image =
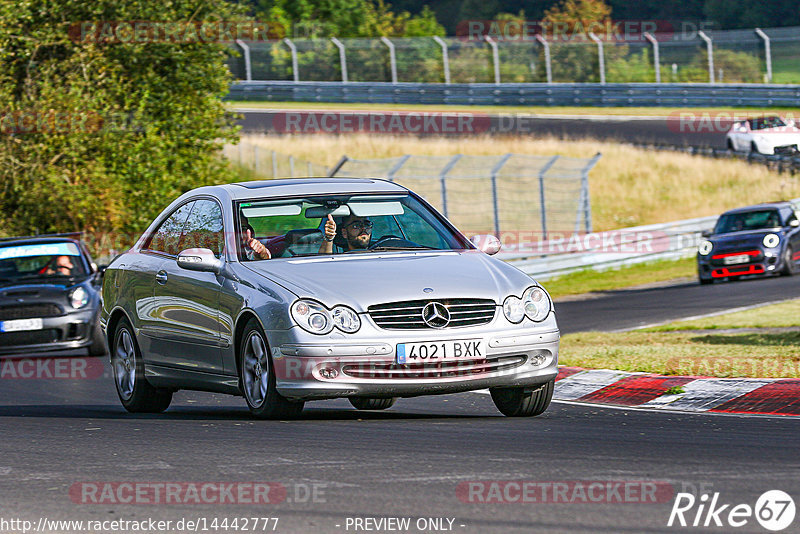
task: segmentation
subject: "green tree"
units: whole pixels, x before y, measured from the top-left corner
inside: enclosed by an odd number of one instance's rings
[[[70,29],[84,21],[205,21],[242,19],[236,7],[226,2],[200,2],[176,0],[164,4],[122,0],[59,0],[0,0],[0,201],[7,233],[86,231],[94,235],[110,232],[120,236],[120,245],[128,244],[162,208],[182,192],[201,184],[230,181],[234,176],[218,154],[222,143],[236,141],[236,129],[220,101],[227,92],[231,77],[225,62],[231,48],[223,42],[166,42],[146,37],[131,40],[99,39],[92,33],[70,35]],[[40,122],[32,128],[22,120],[32,118]]]
[[[444,35],[444,28],[437,22],[433,11],[426,7],[417,15],[412,15],[405,11],[398,13],[392,12],[391,5],[379,0],[259,0],[256,9],[256,17],[261,20],[273,21],[288,37],[303,38],[326,38],[330,37],[347,38],[374,37],[402,37]]]
[[[550,24],[547,36],[555,41],[551,48],[551,56],[553,80],[559,82],[600,82],[597,48],[588,35],[591,30],[601,38],[605,38],[604,25],[610,21],[611,8],[601,0],[564,0],[559,4],[545,11],[544,22]],[[611,54],[624,55],[627,51],[612,47]],[[538,63],[540,71],[544,71],[545,65],[543,60]],[[607,50],[605,60],[609,60]]]

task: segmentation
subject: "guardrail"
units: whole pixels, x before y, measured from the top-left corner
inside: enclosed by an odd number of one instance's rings
[[[658,260],[675,259],[688,256],[695,252],[700,239],[700,233],[714,226],[717,216],[712,216],[667,223],[633,227],[607,232],[580,235],[562,239],[557,242],[549,241],[527,245],[532,250],[528,252],[507,251],[498,253],[497,258],[506,261],[538,280],[544,280],[588,269],[599,271]],[[595,246],[587,247],[586,243],[595,243]],[[524,244],[517,248],[526,248]]]
[[[557,106],[632,106],[645,107],[660,106],[693,107],[703,106],[800,107],[800,85],[752,84],[709,84],[705,83],[673,84],[632,83],[624,84],[568,83],[559,84],[515,83],[493,84],[486,83],[462,84],[367,82],[326,82],[255,81],[234,83],[226,98],[230,100],[249,101],[282,101],[348,103],[391,103],[395,104]]]
[[[561,240],[557,243],[547,242],[528,244],[529,252],[502,251],[495,257],[508,262],[538,280],[545,280],[587,269],[600,271],[659,260],[677,259],[695,254],[703,231],[712,228],[718,216],[711,216],[658,224],[641,226],[578,236]],[[790,201],[797,206],[800,202],[798,198]],[[582,246],[591,242],[597,245],[590,247]]]

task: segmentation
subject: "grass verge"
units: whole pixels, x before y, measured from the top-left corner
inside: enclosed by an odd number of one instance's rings
[[[700,320],[678,322],[652,329],[620,333],[606,333],[592,332],[563,335],[560,352],[560,364],[589,368],[606,368],[674,375],[768,378],[779,377],[800,377],[800,332],[777,332],[771,331],[724,334],[686,331],[695,329],[800,326],[797,313],[800,308],[800,300]]]
[[[752,328],[775,328],[800,326],[800,299],[798,299],[722,315],[687,321],[679,321],[644,330],[650,332],[668,332],[692,330],[706,330]]]
[[[679,107],[602,107],[580,106],[498,106],[484,105],[394,104],[370,103],[287,102],[256,101],[225,101],[229,109],[294,109],[317,110],[362,110],[385,111],[469,112],[480,113],[519,113],[541,115],[619,116],[636,116],[663,117],[673,113],[690,111],[695,113],[710,112],[728,112],[740,115],[759,115],[780,113],[781,110],[797,110],[792,108],[722,107],[695,108]]]
[[[695,276],[696,272],[696,262],[695,257],[676,260],[663,260],[628,266],[617,269],[599,272],[587,269],[541,282],[554,299],[581,294],[622,289],[642,285]]]

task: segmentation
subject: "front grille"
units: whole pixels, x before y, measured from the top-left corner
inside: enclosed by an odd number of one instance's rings
[[[432,329],[429,325],[424,322],[422,313],[425,306],[432,302],[438,302],[445,306],[450,315],[450,321],[446,328],[482,325],[491,322],[494,317],[497,306],[491,299],[435,299],[433,300],[419,300],[398,302],[375,305],[368,308],[368,312],[373,321],[380,327],[386,329]]]
[[[34,304],[23,304],[4,306],[0,307],[0,320],[26,319],[31,318],[38,318],[58,316],[63,314],[63,310],[58,305],[51,303],[36,303]]]
[[[415,380],[426,379],[457,378],[473,378],[495,372],[508,370],[522,365],[527,358],[523,355],[481,360],[443,362],[432,364],[369,363],[346,365],[342,367],[343,374],[355,378],[382,379],[411,379]]]
[[[761,262],[764,260],[764,255],[761,251],[750,248],[744,248],[740,250],[732,250],[720,251],[712,255],[710,262],[713,267],[729,267],[739,265],[743,265]],[[748,261],[743,263],[729,264],[725,263],[725,257],[735,256],[736,255],[745,255],[749,256]]]
[[[0,346],[14,346],[35,345],[51,343],[60,341],[60,331],[57,329],[44,329],[46,330],[25,331],[0,333]]]

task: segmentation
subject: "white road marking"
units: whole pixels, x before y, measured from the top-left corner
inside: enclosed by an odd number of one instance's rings
[[[635,373],[612,370],[600,369],[596,370],[587,370],[576,373],[556,382],[554,396],[559,399],[570,400],[574,400],[596,391],[614,383],[626,377],[642,373]]]
[[[684,393],[673,395],[663,395],[640,405],[642,407],[675,409],[687,411],[705,411],[716,407],[726,402],[747,394],[763,386],[774,382],[779,379],[737,379],[699,379],[683,385]]]

